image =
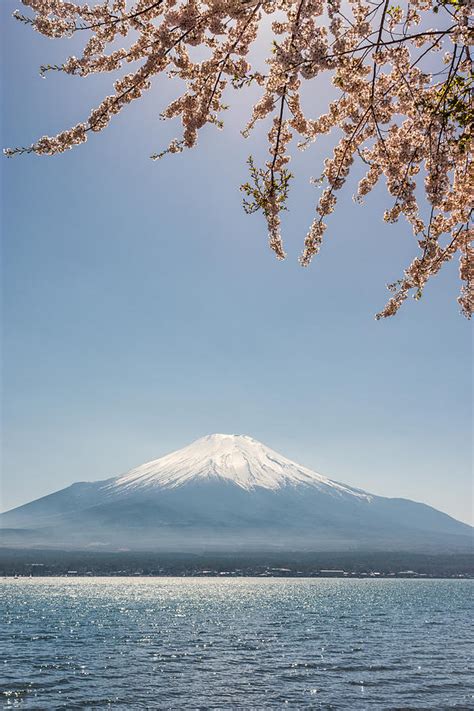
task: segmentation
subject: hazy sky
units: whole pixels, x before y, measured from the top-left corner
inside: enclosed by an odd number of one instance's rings
[[[205,130],[197,150],[153,164],[148,155],[163,148],[180,129],[157,120],[174,87],[159,81],[146,99],[126,109],[107,129],[80,148],[54,158],[27,156],[2,160],[3,284],[3,510],[78,481],[108,478],[213,432],[248,434],[325,475],[381,495],[406,497],[425,502],[466,521],[472,520],[471,447],[471,331],[468,323],[457,311],[458,263],[450,264],[429,286],[421,302],[409,301],[396,318],[376,323],[374,316],[388,297],[385,284],[398,278],[416,251],[415,241],[406,225],[383,225],[384,191],[379,189],[363,208],[352,202],[353,184],[342,193],[338,212],[331,216],[323,250],[306,271],[296,263],[318,194],[307,178],[321,174],[323,144],[297,157],[291,168],[300,170],[284,221],[288,259],[278,263],[267,247],[263,217],[243,214],[238,186],[246,177],[246,156],[262,150],[263,132],[246,142],[238,134],[246,119],[246,102],[239,96],[224,131]],[[74,50],[72,43],[46,40],[8,17],[19,3],[1,2],[3,93],[3,146],[24,145],[77,123],[111,89],[112,77],[80,79],[51,73],[45,81],[39,77],[39,64],[59,62]]]

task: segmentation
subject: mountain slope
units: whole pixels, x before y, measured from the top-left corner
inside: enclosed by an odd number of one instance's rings
[[[472,528],[428,506],[402,499],[387,499],[335,482],[295,463],[249,437],[219,434],[205,437],[180,450],[143,465],[121,476],[100,482],[79,483],[0,515],[3,545],[44,545],[82,548],[95,547],[192,551],[206,549],[235,550],[260,549],[313,550],[470,550]]]

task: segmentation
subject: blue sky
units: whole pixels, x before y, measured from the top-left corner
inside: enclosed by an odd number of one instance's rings
[[[246,177],[246,156],[263,152],[263,131],[246,142],[237,134],[247,118],[247,102],[238,96],[224,131],[204,130],[197,150],[154,163],[148,155],[163,148],[180,128],[157,120],[173,92],[171,83],[158,81],[147,98],[124,111],[104,132],[76,150],[54,158],[27,156],[2,161],[3,375],[3,454],[2,509],[7,509],[77,481],[107,478],[213,432],[248,434],[321,473],[378,494],[419,499],[468,522],[472,519],[471,451],[472,356],[469,323],[457,312],[458,263],[451,264],[429,286],[421,302],[409,301],[396,318],[376,323],[374,316],[387,299],[386,282],[397,280],[417,249],[406,225],[385,226],[382,221],[385,195],[379,188],[362,208],[352,202],[353,184],[342,192],[339,210],[331,217],[323,249],[310,268],[303,270],[297,261],[318,193],[307,179],[320,174],[326,142],[297,157],[291,167],[298,174],[284,222],[288,260],[278,263],[268,249],[263,218],[243,214],[238,186]],[[49,41],[8,18],[18,4],[7,0],[1,4],[3,93],[2,145],[24,145],[81,121],[111,87],[112,77],[80,79],[52,74],[41,80],[38,65],[59,62],[74,50],[72,43]]]

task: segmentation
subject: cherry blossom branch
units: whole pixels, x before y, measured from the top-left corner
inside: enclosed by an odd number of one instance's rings
[[[469,317],[473,309],[474,259],[470,226],[472,195],[472,128],[474,124],[472,62],[469,46],[474,38],[468,0],[404,0],[403,5],[391,5],[389,0],[215,0],[138,0],[129,8],[126,0],[109,0],[90,7],[73,0],[22,0],[33,16],[16,15],[19,20],[49,38],[68,38],[81,31],[86,40],[80,58],[71,56],[61,65],[43,65],[41,72],[60,71],[82,77],[103,72],[118,72],[125,63],[140,63],[134,71],[115,80],[113,94],[104,98],[87,120],[55,136],[44,136],[28,147],[5,149],[8,156],[24,153],[51,155],[70,149],[106,127],[113,116],[148,90],[154,77],[165,74],[184,83],[184,90],[160,113],[163,119],[181,119],[183,133],[153,158],[195,146],[201,128],[207,124],[222,126],[223,94],[229,83],[238,90],[255,83],[261,90],[243,134],[247,135],[263,121],[269,121],[268,142],[269,157],[261,169],[249,157],[250,180],[241,186],[246,212],[261,211],[266,219],[270,246],[280,260],[285,257],[280,230],[280,213],[285,210],[292,176],[288,169],[293,136],[299,138],[299,148],[307,148],[322,135],[336,132],[333,154],[326,158],[319,185],[324,183],[300,261],[306,267],[321,248],[326,218],[336,208],[336,194],[347,184],[354,162],[361,160],[368,170],[357,186],[356,200],[361,202],[382,178],[393,207],[384,212],[385,222],[396,222],[402,215],[414,233],[420,251],[399,281],[389,286],[393,296],[378,317],[394,315],[413,289],[419,299],[429,278],[457,253],[460,260],[461,293],[458,300],[462,312]],[[317,92],[319,76],[329,73],[339,95],[328,101],[325,114],[313,116],[303,108],[304,87],[312,82]],[[265,16],[270,18],[273,37],[265,71],[252,61],[251,49]]]

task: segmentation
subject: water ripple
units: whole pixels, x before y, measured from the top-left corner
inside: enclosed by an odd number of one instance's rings
[[[74,579],[35,578],[0,581],[3,607],[0,707],[51,711],[111,708],[127,711],[144,709],[220,711],[239,709],[246,711],[286,708],[303,708],[348,711],[474,710],[471,622],[473,584],[469,581],[249,579],[162,578],[158,579]]]

